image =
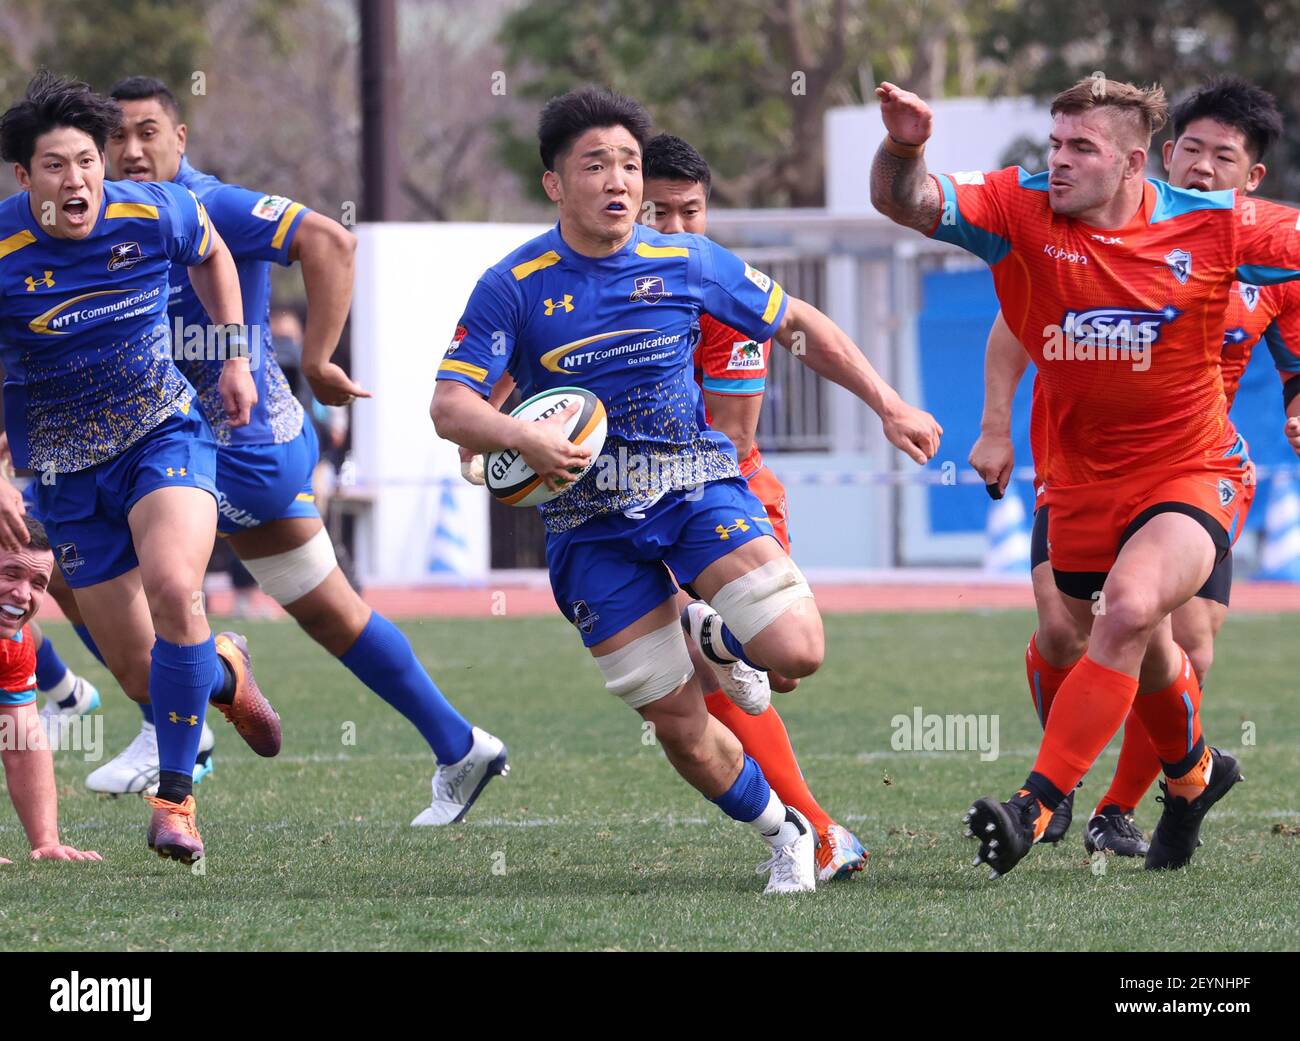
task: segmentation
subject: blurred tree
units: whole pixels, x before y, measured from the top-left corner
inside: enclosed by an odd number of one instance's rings
[[[170,84],[188,84],[209,44],[205,19],[196,16],[195,5],[187,0],[101,0],[90,8],[81,0],[46,0],[40,6],[40,18],[50,34],[35,50],[36,63],[47,65],[55,72],[84,80],[101,90],[107,90],[117,79],[136,73],[157,76]]]
[[[1163,84],[1172,101],[1214,74],[1236,73],[1275,94],[1288,124],[1285,137],[1268,161],[1271,172],[1264,185],[1266,195],[1300,199],[1300,108],[1297,104],[1300,52],[1294,28],[1300,20],[1300,0],[1168,0],[1160,4],[1140,4],[1125,0],[1094,0],[1086,5],[1060,0],[998,0],[996,16],[982,23],[977,39],[979,52],[998,61],[992,88],[999,94],[1031,94],[1045,98],[1098,69],[1114,79]]]
[[[976,93],[986,78],[973,42],[995,0],[928,0],[918,5],[887,0],[736,0],[724,6],[708,0],[682,0],[673,4],[649,4],[639,0],[535,0],[507,17],[500,33],[508,61],[524,96],[539,102],[587,82],[604,85],[641,99],[662,127],[692,140],[716,170],[715,197],[728,205],[820,205],[823,198],[823,118],[830,106],[859,103],[873,90],[876,74],[933,97],[947,92]],[[541,173],[529,126],[505,126],[502,154],[531,185]]]

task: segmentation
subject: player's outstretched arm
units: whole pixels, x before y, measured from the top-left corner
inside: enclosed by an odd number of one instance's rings
[[[190,281],[206,312],[214,324],[228,328],[244,326],[243,306],[237,271],[231,252],[214,227],[210,231],[212,239],[207,255],[198,263],[188,268]],[[231,426],[242,426],[249,422],[251,409],[257,400],[256,388],[250,373],[250,360],[245,352],[238,355],[232,354],[226,358],[218,384],[226,414]]]
[[[98,852],[82,851],[60,844],[57,825],[57,799],[51,753],[39,717],[37,706],[33,704],[0,707],[0,717],[5,723],[5,731],[16,739],[5,742],[0,754],[11,799],[32,847],[31,859],[84,860],[102,860]]]
[[[917,95],[883,81],[875,92],[881,104],[881,114],[887,133],[873,160],[870,176],[871,199],[874,206],[896,223],[929,234],[938,221],[942,211],[942,197],[926,167],[923,152],[925,143],[931,135],[933,115],[927,103]]]
[[[810,304],[790,296],[785,314],[774,338],[817,374],[847,389],[870,407],[881,419],[887,440],[923,466],[937,451],[943,430],[931,414],[906,403],[888,383],[880,377],[850,337],[827,316]]]
[[[289,249],[289,260],[300,262],[307,304],[307,313],[302,346],[302,370],[317,400],[327,405],[342,406],[359,397],[369,398],[371,394],[356,383],[332,360],[350,309],[355,267],[356,237],[339,223],[314,211],[306,215],[297,229]]]
[[[995,486],[998,498],[1004,493],[1014,468],[1015,455],[1011,435],[1011,411],[1016,390],[1028,363],[1028,356],[999,311],[988,336],[984,369],[984,388],[985,392],[980,434],[967,459],[992,492]]]
[[[564,433],[564,423],[580,409],[580,403],[576,402],[563,412],[538,422],[525,421],[503,414],[472,388],[456,381],[443,379],[438,382],[430,408],[430,414],[438,435],[464,448],[483,453],[506,449],[518,451],[526,463],[537,473],[545,477],[547,486],[556,490],[571,482],[571,470],[584,468],[590,459],[590,449],[571,443]]]

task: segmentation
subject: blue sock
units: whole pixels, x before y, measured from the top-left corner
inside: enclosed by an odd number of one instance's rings
[[[378,612],[372,612],[369,621],[351,648],[338,659],[368,687],[415,725],[442,764],[457,762],[469,752],[473,741],[471,726],[443,696],[415,655],[405,635]]]
[[[151,703],[145,703],[143,704],[137,703],[138,708],[141,710],[144,721],[150,725],[154,725],[155,721],[153,711],[153,707]]]
[[[214,673],[210,683],[208,697],[210,701],[228,704],[232,702],[235,689],[235,679],[232,671],[218,653],[214,658]]]
[[[68,672],[67,667],[58,654],[50,638],[46,635],[36,654],[36,679],[38,689],[44,692],[50,690],[61,682]]]
[[[723,622],[721,629],[721,637],[723,645],[730,654],[758,671],[767,671],[765,666],[759,665],[747,656],[740,641]]]
[[[155,636],[150,675],[150,696],[155,709],[160,771],[189,777],[194,767],[200,741],[202,724],[217,662],[214,640],[210,634],[206,641],[193,645],[177,645]]]
[[[727,792],[711,800],[731,818],[744,823],[750,823],[756,820],[768,806],[771,798],[771,789],[760,767],[754,759],[745,754],[742,768],[737,778]]]
[[[73,626],[74,630],[84,645],[101,664],[107,667],[104,659],[88,629],[84,624]]]

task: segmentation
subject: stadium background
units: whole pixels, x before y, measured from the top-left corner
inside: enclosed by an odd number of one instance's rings
[[[1296,72],[1283,30],[1298,4],[1177,3],[1139,10],[1122,3],[856,2],[833,0],[645,5],[627,0],[309,2],[113,0],[97,5],[93,22],[75,1],[18,2],[0,12],[0,85],[12,92],[41,61],[105,87],[126,73],[156,73],[176,87],[192,129],[191,159],[222,177],[292,196],[358,229],[364,243],[351,333],[340,352],[381,396],[355,409],[331,526],[354,550],[356,579],[368,586],[507,581],[540,564],[540,525],[531,513],[487,505],[482,492],[458,484],[450,446],[434,446],[424,406],[431,375],[475,274],[552,218],[537,188],[538,165],[530,137],[537,101],[581,81],[601,82],[644,99],[661,126],[691,139],[715,167],[713,235],[837,318],[902,392],[937,415],[947,431],[939,457],[922,474],[887,447],[865,408],[778,352],[759,433],[766,459],[789,488],[796,559],[822,580],[889,580],[892,568],[945,569],[942,579],[963,580],[987,562],[990,505],[965,461],[979,422],[983,339],[995,307],[988,272],[956,250],[927,244],[876,216],[866,198],[866,171],[880,130],[869,89],[885,77],[936,101],[938,133],[929,154],[932,169],[992,168],[1014,161],[1042,168],[1045,97],[1078,74],[1149,79],[1155,69],[1171,95],[1221,70],[1238,72],[1272,89],[1291,118],[1263,188],[1270,198],[1300,199],[1300,128],[1292,110]],[[1280,434],[1280,397],[1263,351],[1256,353],[1233,413],[1266,475],[1238,555],[1238,576],[1256,571],[1270,499],[1295,462]],[[1017,403],[1019,498],[1029,508],[1026,394],[1028,375]],[[1300,532],[1283,525],[1274,539],[1291,541],[1273,574],[1300,579]],[[276,307],[300,308],[300,284],[293,272],[277,272]],[[1020,574],[1025,518],[1000,517],[1012,530],[1009,571]]]

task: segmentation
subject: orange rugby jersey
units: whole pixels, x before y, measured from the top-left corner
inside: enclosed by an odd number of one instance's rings
[[[755,396],[764,394],[771,340],[759,344],[708,314],[700,314],[701,335],[694,355],[695,377],[702,389],[711,393],[742,396]],[[763,464],[756,440],[748,457],[739,461],[742,476],[748,478]],[[706,409],[706,421],[713,422]]]
[[[989,263],[1003,315],[1037,366],[1033,439],[1038,477],[1049,484],[1069,486],[1117,478],[1150,469],[1172,470],[1230,453],[1238,436],[1228,419],[1220,366],[1229,293],[1235,279],[1258,285],[1300,278],[1300,236],[1296,210],[1228,192],[1202,193],[1147,179],[1140,208],[1122,229],[1100,229],[1052,212],[1047,198],[1048,176],[1013,167],[998,171],[934,175],[945,204],[931,236],[961,246]]]
[[[14,636],[0,639],[0,705],[12,706],[30,704],[36,700],[36,657],[35,644],[30,627],[25,625]]]

